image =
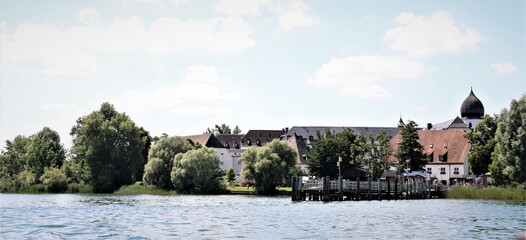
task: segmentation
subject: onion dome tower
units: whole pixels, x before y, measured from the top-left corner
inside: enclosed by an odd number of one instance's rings
[[[463,102],[460,109],[461,115],[462,118],[473,119],[482,119],[484,115],[484,107],[481,101],[477,98],[473,92],[472,87],[469,95]]]

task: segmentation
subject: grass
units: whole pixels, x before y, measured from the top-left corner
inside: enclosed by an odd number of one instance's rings
[[[113,194],[120,195],[141,195],[145,194],[152,195],[176,195],[178,194],[174,191],[169,191],[161,189],[158,188],[152,185],[147,185],[147,186],[135,184],[135,185],[122,186],[119,190],[118,190]]]
[[[476,188],[457,186],[453,186],[446,191],[446,197],[450,199],[473,199],[496,200],[504,200],[519,201],[526,202],[526,189],[518,187],[519,188],[504,188],[496,187],[480,188]]]
[[[255,188],[253,187],[248,188],[243,186],[227,186],[227,188],[226,189],[231,192],[254,192],[255,190]],[[292,190],[292,188],[290,187],[277,187],[278,191],[283,192],[291,192]]]

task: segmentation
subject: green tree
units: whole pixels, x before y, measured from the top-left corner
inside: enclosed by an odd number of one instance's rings
[[[379,131],[376,136],[370,135],[365,147],[366,155],[363,162],[363,167],[368,175],[374,179],[376,179],[381,176],[385,169],[389,166],[388,161],[392,153],[392,149],[389,142],[390,138],[386,131]]]
[[[215,125],[213,129],[207,128],[207,129],[205,133],[222,134],[232,134],[232,132],[231,128],[227,125],[223,123],[224,124],[219,125]],[[239,128],[238,129],[239,131]]]
[[[35,184],[37,179],[35,174],[32,172],[28,170],[25,170],[17,174],[16,181],[19,187],[28,187],[34,184],[34,182]]]
[[[73,145],[71,150],[75,157],[75,161],[87,165],[91,174],[90,183],[94,192],[112,192],[124,185],[131,184],[142,176],[135,176],[144,162],[142,152],[145,147],[145,142],[141,137],[142,132],[128,116],[123,113],[117,112],[112,104],[108,103],[102,103],[100,109],[78,119],[76,124],[72,129],[71,134],[73,138]]]
[[[40,178],[40,180],[44,186],[44,189],[48,192],[57,193],[66,191],[68,186],[68,181],[67,177],[60,169],[56,168],[46,168],[43,175]]]
[[[255,181],[255,188],[258,193],[263,194],[274,194],[278,185],[286,181],[290,176],[291,169],[295,168],[296,158],[297,154],[288,144],[276,139],[261,148],[251,147],[240,157],[244,164],[241,174],[244,180]]]
[[[232,132],[234,134],[240,134],[242,132],[240,128],[238,126],[237,124]]]
[[[19,173],[27,169],[27,155],[28,149],[31,143],[31,139],[21,135],[17,135],[12,141],[7,140],[6,143],[5,151],[3,151],[0,157],[0,178],[5,179],[11,179]]]
[[[424,148],[419,141],[419,136],[417,132],[417,125],[415,121],[409,120],[409,121],[400,132],[402,138],[399,144],[399,146],[395,155],[399,159],[401,166],[407,160],[409,164],[408,168],[412,171],[421,171],[427,162],[427,156],[423,153]]]
[[[474,174],[479,175],[484,174],[488,172],[489,166],[492,162],[491,155],[494,151],[496,143],[495,137],[495,133],[497,129],[497,124],[496,119],[488,115],[485,115],[481,122],[477,124],[474,130],[466,133],[465,136],[468,140],[470,144],[470,150],[468,154],[468,161],[471,169]]]
[[[177,136],[170,137],[166,135],[158,139],[151,147],[148,156],[148,162],[145,167],[145,172],[143,178],[144,185],[155,185],[160,188],[165,189],[173,189],[173,185],[170,177],[173,166],[174,157],[179,153],[184,153],[190,150],[194,149],[191,143],[185,139]]]
[[[340,167],[343,172],[363,162],[365,150],[365,137],[360,134],[354,134],[352,130],[346,128],[343,132],[336,134],[332,134],[328,129],[323,136],[319,132],[317,135],[317,139],[312,142],[312,148],[307,153],[307,163],[310,174],[323,177],[328,176],[334,178],[338,177],[339,173],[337,163],[340,157],[342,158],[342,162],[340,163]]]
[[[500,186],[508,185],[511,182],[508,176],[504,174],[504,170],[505,166],[503,162],[499,160],[500,152],[499,145],[495,146],[494,151],[491,155],[492,162],[489,167],[489,170],[494,181],[495,185]]]
[[[55,131],[45,126],[43,129],[30,137],[30,143],[28,147],[27,154],[27,168],[36,174],[37,178],[43,174],[46,167],[59,168],[61,167],[65,159],[66,152],[61,143],[59,134]]]
[[[226,172],[226,181],[230,184],[228,185],[232,185],[234,181],[235,183],[236,177],[236,175],[233,168],[231,166]]]
[[[203,194],[218,193],[222,191],[224,187],[221,184],[222,176],[223,174],[219,166],[220,161],[218,156],[215,151],[206,147],[195,150],[191,150],[185,153],[180,153],[175,156],[173,168],[171,174],[171,179],[177,192],[184,193],[194,193]]]
[[[500,152],[498,159],[504,167],[502,171],[510,180],[522,184],[526,184],[526,94],[523,94],[519,100],[512,100],[509,110],[504,109],[501,114],[500,122],[498,124],[496,135],[496,139]]]

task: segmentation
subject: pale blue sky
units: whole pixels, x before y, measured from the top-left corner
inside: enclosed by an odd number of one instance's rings
[[[489,114],[497,113],[526,92],[526,6],[524,1],[342,1],[212,0],[208,1],[179,0],[63,1],[0,1],[0,145],[19,134],[30,135],[47,126],[58,130],[66,147],[71,145],[69,131],[77,118],[97,109],[104,100],[113,103],[118,111],[125,112],[138,124],[157,136],[164,132],[173,135],[199,134],[215,124],[238,125],[244,131],[252,129],[280,129],[297,125],[336,126],[395,126],[401,113],[404,120],[411,119],[423,126],[428,122],[437,123],[458,116],[461,102],[468,96],[471,85]]]

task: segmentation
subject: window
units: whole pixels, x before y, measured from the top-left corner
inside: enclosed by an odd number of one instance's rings
[[[256,140],[256,145],[259,146],[261,146],[261,143],[259,139]]]
[[[446,172],[445,168],[440,168],[440,174],[446,174]]]
[[[238,165],[241,165],[241,161],[238,161]]]
[[[230,148],[230,146],[228,142],[225,142],[224,146],[228,149]]]
[[[427,168],[427,171],[426,171],[428,174],[432,174],[432,169],[431,168]]]
[[[234,148],[239,149],[240,147],[239,148],[239,143],[238,142],[234,142]]]
[[[222,162],[221,160],[220,165],[223,165],[223,161]]]
[[[246,141],[248,146],[251,146],[252,144],[250,139],[249,139]]]
[[[439,161],[442,162],[447,162],[447,152],[443,155],[439,155]]]
[[[454,168],[454,173],[452,174],[459,174],[459,168],[457,167]]]

